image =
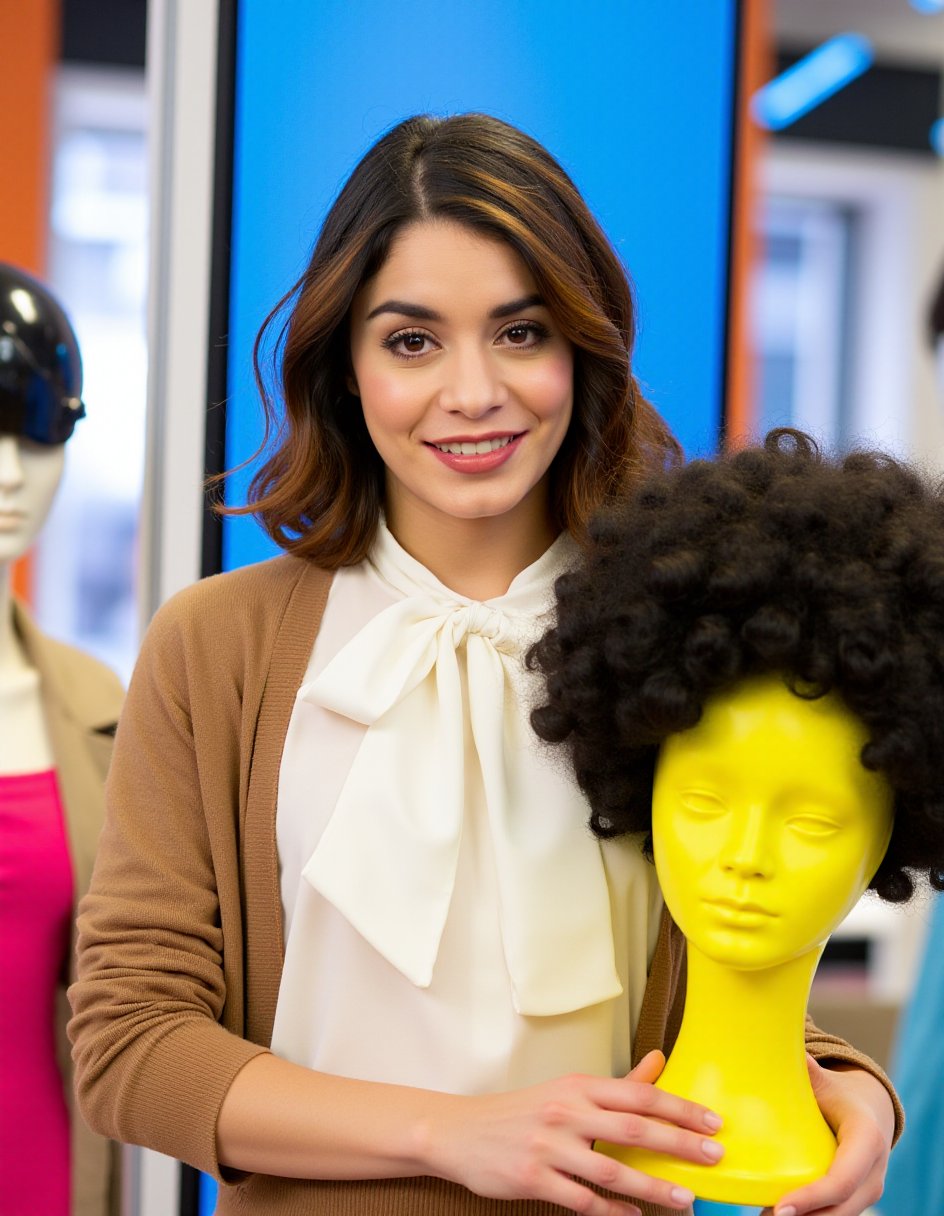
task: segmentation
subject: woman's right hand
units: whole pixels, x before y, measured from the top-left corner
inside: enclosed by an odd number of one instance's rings
[[[651,1052],[624,1079],[573,1075],[517,1091],[460,1099],[454,1119],[448,1116],[424,1127],[421,1154],[430,1162],[430,1171],[458,1182],[482,1196],[504,1199],[540,1199],[589,1216],[622,1216],[639,1211],[634,1205],[612,1201],[594,1192],[586,1183],[670,1208],[684,1209],[694,1201],[691,1192],[645,1174],[592,1149],[595,1139],[652,1150],[701,1164],[714,1164],[724,1151],[711,1137],[722,1125],[719,1117],[704,1107],[660,1090],[653,1085],[666,1063],[661,1052]]]
[[[706,1108],[654,1087],[665,1063],[661,1053],[653,1051],[624,1079],[576,1075],[505,1093],[468,1096],[333,1076],[265,1054],[250,1060],[237,1075],[224,1098],[217,1122],[218,1161],[233,1169],[293,1178],[346,1180],[400,1178],[430,1175],[451,1181],[489,1199],[537,1199],[590,1216],[626,1216],[639,1208],[598,1194],[590,1185],[672,1209],[687,1209],[693,1200],[690,1193],[592,1150],[595,1139],[645,1148],[706,1165],[720,1157],[720,1146],[710,1138],[721,1124]]]

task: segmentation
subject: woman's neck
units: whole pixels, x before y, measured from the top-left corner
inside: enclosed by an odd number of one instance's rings
[[[516,576],[543,555],[556,538],[556,533],[544,513],[531,518],[487,517],[475,519],[448,518],[431,511],[427,515],[416,510],[404,515],[388,505],[387,525],[399,544],[446,586],[459,594],[475,600],[489,600],[505,594]]]

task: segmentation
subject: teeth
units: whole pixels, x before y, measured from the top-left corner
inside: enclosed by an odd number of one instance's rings
[[[500,438],[475,442],[469,442],[446,444],[434,444],[438,449],[445,453],[457,455],[466,455],[485,454],[506,447],[511,441],[512,435]]]

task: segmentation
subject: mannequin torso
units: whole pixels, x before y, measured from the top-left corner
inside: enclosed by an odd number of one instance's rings
[[[54,1052],[56,990],[69,958],[74,880],[51,742],[44,715],[39,672],[31,665],[15,628],[12,594],[12,563],[28,549],[45,520],[63,468],[62,447],[43,447],[19,436],[0,434],[0,809],[3,818],[2,859],[6,877],[0,908],[3,973],[18,999],[4,1004],[0,1025],[6,1091],[20,1111],[16,1126],[5,1136],[0,1161],[4,1189],[0,1194],[0,1207],[16,1209],[26,1194],[39,1211],[64,1214],[70,1207],[70,1124],[65,1089]],[[42,1143],[48,1168],[38,1174],[33,1166],[35,1143]]]

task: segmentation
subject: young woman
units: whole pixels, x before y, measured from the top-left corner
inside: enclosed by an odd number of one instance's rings
[[[589,1213],[664,1212],[687,1211],[693,1196],[594,1153],[594,1139],[641,1144],[704,1163],[715,1159],[716,1115],[652,1087],[677,1018],[678,957],[653,874],[635,839],[602,846],[585,832],[582,795],[545,757],[528,726],[534,688],[522,657],[544,628],[555,578],[571,565],[591,512],[621,499],[641,469],[676,458],[676,445],[631,378],[634,313],[624,270],[570,180],[535,141],[491,117],[406,120],[378,142],[356,169],[330,212],[306,272],[282,305],[291,306],[276,348],[284,426],[256,365],[277,447],[253,482],[250,507],[289,555],[194,586],[160,611],[146,639],[120,729],[99,866],[80,919],[81,965],[72,1025],[82,1105],[97,1125],[187,1160],[225,1180],[220,1213]],[[859,1071],[841,1080],[850,1139],[882,1138],[893,1107],[883,1085]]]

